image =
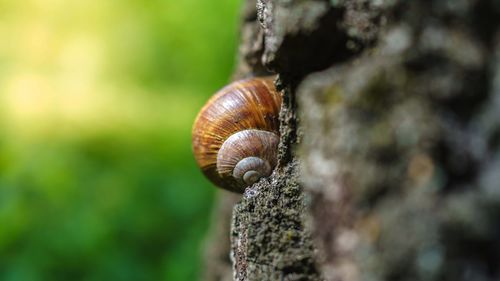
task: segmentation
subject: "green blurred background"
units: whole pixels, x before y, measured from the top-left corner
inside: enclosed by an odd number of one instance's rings
[[[200,273],[203,240],[208,228],[215,190],[197,169],[191,154],[190,129],[197,111],[211,94],[227,82],[233,67],[236,48],[239,0],[194,1],[154,0],[32,0],[22,1],[0,0],[0,281],[63,280],[197,280]]]

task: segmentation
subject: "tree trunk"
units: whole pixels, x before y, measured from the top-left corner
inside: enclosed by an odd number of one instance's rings
[[[239,65],[235,78],[262,75],[268,71],[278,74],[277,85],[285,97],[281,115],[281,138],[278,167],[270,178],[262,180],[247,190],[233,210],[230,234],[232,271],[228,270],[229,260],[224,261],[226,274],[205,275],[206,280],[334,280],[342,281],[423,280],[500,280],[500,1],[496,0],[315,0],[249,0],[244,11]],[[225,242],[219,239],[210,241],[210,248]]]

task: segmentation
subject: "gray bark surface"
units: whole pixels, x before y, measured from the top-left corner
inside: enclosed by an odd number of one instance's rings
[[[314,1],[294,0],[248,0],[243,17],[240,62],[234,78],[263,75],[268,71],[278,74],[277,85],[285,97],[281,115],[281,138],[278,166],[272,176],[247,189],[233,210],[231,223],[230,238],[231,277],[227,260],[225,278],[208,278],[204,280],[331,280],[337,281],[380,280],[457,280],[486,281],[500,280],[500,1],[494,0],[349,0]]]

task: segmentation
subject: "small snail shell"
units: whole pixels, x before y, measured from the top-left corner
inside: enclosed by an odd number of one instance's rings
[[[245,187],[254,183],[262,177],[268,177],[277,163],[277,148],[279,141],[279,122],[278,117],[281,105],[281,96],[275,89],[273,81],[274,77],[255,78],[234,82],[221,90],[213,96],[201,110],[196,119],[193,128],[193,149],[196,161],[203,172],[214,184],[225,189],[236,192],[243,192]]]

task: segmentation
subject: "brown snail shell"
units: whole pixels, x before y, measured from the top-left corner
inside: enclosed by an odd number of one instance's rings
[[[277,148],[279,140],[279,122],[278,118],[282,100],[280,94],[276,91],[273,81],[274,77],[248,79],[231,83],[213,96],[201,110],[196,119],[192,130],[194,156],[203,173],[216,185],[225,189],[236,192],[243,192],[245,188],[263,177],[269,176],[277,163]]]

